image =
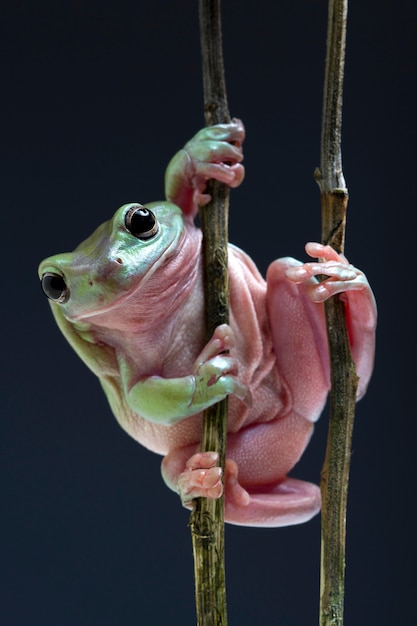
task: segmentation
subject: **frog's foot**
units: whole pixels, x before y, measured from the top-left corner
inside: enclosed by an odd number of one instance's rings
[[[219,498],[223,493],[222,476],[222,469],[217,466],[218,460],[218,453],[214,452],[198,452],[191,457],[187,462],[185,471],[180,474],[178,478],[177,487],[183,505],[188,508],[192,508],[192,500],[198,497],[212,498],[215,499]]]
[[[286,477],[273,485],[261,486],[247,490],[238,482],[238,467],[234,460],[227,458],[225,468],[225,521],[237,525],[260,527],[275,527],[292,525],[302,523],[310,519],[319,512],[321,503],[320,492],[319,488],[314,484],[292,478]],[[216,452],[200,452],[193,455],[186,463],[186,470],[179,475],[177,486],[183,505],[188,508],[192,508],[192,499],[199,497],[217,499],[223,494],[222,473],[221,468],[217,466],[218,456]]]
[[[218,452],[197,452],[187,461],[185,471],[178,476],[177,489],[180,495],[182,502],[187,508],[191,508],[193,498],[202,497],[213,499],[217,499],[223,494],[222,469],[217,465],[219,457]],[[236,462],[230,459],[226,459],[225,470],[227,495],[233,502],[234,506],[243,507],[249,505],[250,497],[247,491],[238,483],[237,478],[238,471]]]
[[[348,291],[355,291],[369,289],[369,285],[364,273],[349,263],[344,255],[339,254],[330,246],[317,243],[311,242],[306,244],[306,252],[313,257],[320,257],[322,262],[311,262],[291,267],[286,271],[286,275],[289,280],[297,284],[305,283],[307,287],[307,291],[311,299],[315,302],[323,302],[333,295]],[[318,283],[316,279],[317,276],[327,276],[322,282]]]

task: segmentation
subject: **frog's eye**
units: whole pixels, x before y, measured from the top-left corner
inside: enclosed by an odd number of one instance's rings
[[[139,205],[135,205],[130,208],[126,214],[125,219],[125,226],[130,233],[141,240],[146,240],[155,236],[159,230],[158,222],[154,214],[148,209]]]
[[[67,301],[69,297],[69,291],[64,279],[61,275],[51,272],[47,272],[43,274],[41,281],[41,286],[44,293],[49,299],[57,303],[61,304]]]

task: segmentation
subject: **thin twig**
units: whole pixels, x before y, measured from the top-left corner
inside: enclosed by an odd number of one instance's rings
[[[224,554],[224,497],[214,501],[203,498],[196,499],[190,521],[194,559],[197,622],[198,626],[227,626]],[[229,187],[216,181],[210,181],[208,191],[212,198],[210,204],[200,208],[200,217],[203,234],[203,252],[205,275],[206,334],[208,340],[218,325],[228,322],[229,291],[227,246],[228,238],[228,215]],[[209,125],[230,121],[227,102],[224,74],[221,35],[220,0],[199,0],[201,47],[202,51],[205,123]],[[224,469],[227,426],[227,399],[204,411],[201,451],[218,451],[219,463]]]
[[[354,420],[357,384],[358,380],[351,355],[343,303],[339,296],[335,296],[325,303],[331,374],[330,418],[326,454],[321,476],[322,516],[320,626],[343,626],[345,557],[347,492],[349,476],[352,432]],[[348,194],[343,175],[341,145],[342,101],[347,9],[347,0],[329,0],[329,9],[322,126],[320,171],[315,172],[321,191],[322,219],[322,242],[330,245],[343,254]]]

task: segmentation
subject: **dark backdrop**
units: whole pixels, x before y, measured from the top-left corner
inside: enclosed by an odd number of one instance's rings
[[[192,561],[187,514],[159,476],[160,458],[140,447],[119,428],[96,381],[58,333],[39,287],[36,270],[42,257],[72,248],[126,201],[162,198],[164,168],[173,153],[203,125],[201,75],[196,1],[51,1],[7,0],[2,5],[1,44],[1,176],[3,293],[2,297],[3,359],[1,427],[1,622],[7,626],[133,626],[137,624],[195,624]],[[346,253],[368,275],[377,297],[380,313],[376,367],[368,394],[358,406],[355,426],[348,517],[346,624],[416,624],[414,574],[408,570],[415,555],[415,344],[413,298],[416,280],[411,258],[415,239],[415,102],[416,8],[412,0],[351,2],[346,70],[343,143],[344,169],[350,192]],[[246,181],[232,196],[230,239],[250,253],[264,272],[270,260],[287,254],[304,259],[304,242],[320,238],[320,201],[312,170],[318,165],[327,1],[224,2],[223,25],[230,112],[246,122]],[[282,529],[226,528],[229,620],[232,625],[274,624],[300,626],[317,623],[319,583],[319,517],[306,525]],[[318,482],[325,444],[327,419],[324,415],[295,475]]]

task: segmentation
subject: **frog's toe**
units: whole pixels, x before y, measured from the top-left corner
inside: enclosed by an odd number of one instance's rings
[[[187,462],[185,471],[180,474],[178,478],[177,488],[182,502],[185,506],[190,507],[192,500],[198,497],[203,497],[213,499],[219,498],[223,494],[222,475],[222,469],[215,464],[218,462],[218,454],[214,452],[198,452],[191,457]]]
[[[202,162],[195,165],[194,175],[192,179],[192,184],[198,195],[203,196],[208,180],[213,179],[226,184],[234,188],[240,185],[244,178],[244,166],[240,163],[225,163],[221,162],[215,163],[208,163]]]
[[[195,364],[196,369],[204,363],[222,353],[233,349],[235,342],[233,330],[227,323],[217,326],[212,336],[203,349],[197,358]]]

